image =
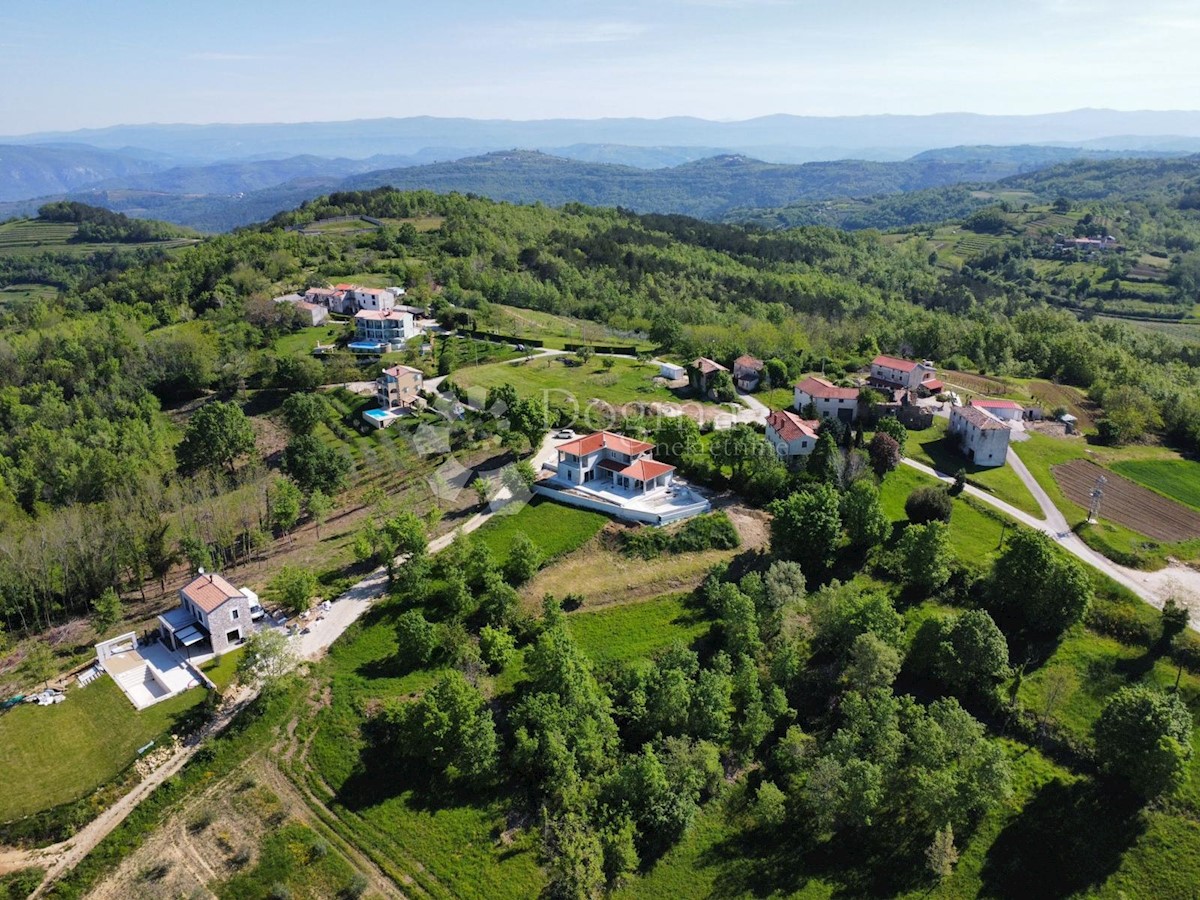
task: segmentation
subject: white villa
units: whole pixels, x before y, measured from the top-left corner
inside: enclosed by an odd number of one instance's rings
[[[323,306],[332,312],[350,315],[362,310],[383,311],[395,309],[397,305],[397,298],[404,296],[404,288],[392,287],[384,289],[363,287],[350,283],[340,283],[331,288],[314,287],[307,290],[303,297],[305,301]]]
[[[383,428],[392,424],[401,417],[411,413],[424,403],[420,395],[423,385],[423,373],[418,369],[403,365],[396,365],[382,370],[376,381],[376,397],[380,407],[363,411],[363,417],[368,423],[377,428]]]
[[[350,345],[352,350],[374,350],[378,352],[401,349],[405,342],[418,333],[413,315],[408,312],[389,309],[384,311],[374,310],[361,310],[355,314],[356,341]]]
[[[1004,465],[1010,436],[1010,427],[987,410],[974,406],[955,407],[951,410],[948,430],[948,434],[956,437],[962,452],[971,461],[980,466],[996,467]]]
[[[534,492],[569,504],[602,511],[621,519],[659,525],[709,511],[712,505],[676,477],[674,466],[653,459],[653,444],[604,431],[566,441],[557,447],[557,463],[547,463],[533,488]]]
[[[793,406],[798,411],[802,411],[811,403],[816,409],[818,419],[825,418],[838,419],[847,423],[852,422],[856,415],[859,393],[858,388],[845,388],[836,386],[824,378],[816,376],[809,376],[794,385],[794,395]]]
[[[791,410],[771,411],[766,421],[766,437],[775,449],[781,460],[789,464],[812,453],[819,437],[817,431],[820,421],[805,419]]]

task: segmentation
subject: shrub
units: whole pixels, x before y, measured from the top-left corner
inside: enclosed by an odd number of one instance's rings
[[[933,521],[950,522],[953,506],[952,499],[944,488],[932,486],[917,488],[910,494],[905,503],[905,513],[913,524],[922,525]]]
[[[645,528],[623,532],[620,539],[623,551],[628,555],[646,559],[652,559],[664,553],[698,552],[711,549],[734,549],[740,545],[740,536],[732,522],[724,512],[717,512],[696,517],[689,520],[676,532],[672,534],[660,528]]]
[[[484,661],[492,672],[499,672],[506,666],[515,649],[515,641],[509,630],[486,625],[481,628],[479,635],[480,652]]]

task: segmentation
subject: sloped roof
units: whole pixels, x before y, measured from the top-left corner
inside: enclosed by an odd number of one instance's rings
[[[576,455],[587,455],[603,449],[607,449],[628,455],[634,455],[652,449],[654,445],[618,434],[606,431],[601,431],[572,440],[558,446],[557,450]]]
[[[795,388],[815,398],[828,399],[857,399],[860,391],[856,388],[845,388],[836,386],[825,379],[815,376],[809,376],[796,384]]]
[[[414,374],[423,375],[422,370],[412,367],[398,364],[382,370],[384,374],[397,378],[404,374]]]
[[[763,361],[748,355],[744,355],[737,358],[734,362],[734,367],[743,367],[759,371],[763,369],[764,365]]]
[[[674,466],[659,461],[643,459],[633,463],[621,471],[621,475],[644,481],[675,470]]]
[[[183,595],[189,600],[207,613],[212,612],[231,599],[244,597],[241,591],[236,588],[219,574],[213,573],[205,573],[197,576],[182,589]]]
[[[692,364],[693,367],[703,374],[712,374],[719,371],[728,371],[728,369],[716,361],[703,357],[699,357]]]
[[[803,437],[808,437],[815,440],[818,436],[816,430],[819,426],[819,422],[805,419],[790,410],[779,410],[770,412],[766,423],[784,440],[789,442]]]
[[[916,368],[918,363],[914,361],[886,355],[879,355],[872,361],[872,365],[876,365],[891,368],[903,372],[909,372]]]
[[[982,409],[975,407],[957,407],[952,411],[952,416],[957,416],[982,430],[990,430],[999,429],[1008,430],[1008,426]]]
[[[394,310],[360,310],[355,315],[355,319],[376,320],[382,320],[401,319],[405,316],[411,317],[410,313]]]
[[[1023,410],[1022,406],[1014,401],[1006,399],[981,399],[977,398],[970,401],[970,406],[986,409],[998,409]]]

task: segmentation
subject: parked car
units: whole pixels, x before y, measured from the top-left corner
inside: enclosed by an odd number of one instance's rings
[[[555,434],[555,438],[565,440],[573,438],[575,435],[571,429],[562,429]]]

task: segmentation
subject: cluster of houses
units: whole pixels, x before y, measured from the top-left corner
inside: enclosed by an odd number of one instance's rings
[[[765,374],[765,363],[757,358],[744,354],[734,361],[732,370],[716,361],[705,357],[698,358],[685,367],[672,367],[676,369],[684,369],[689,379],[689,384],[693,391],[706,397],[712,393],[717,374],[721,372],[729,373],[732,381],[737,390],[747,393],[755,392],[761,385]]]
[[[827,418],[849,425],[862,418],[895,415],[910,427],[925,428],[932,422],[932,411],[917,404],[916,400],[940,393],[945,389],[931,360],[917,361],[879,354],[872,362],[866,385],[885,393],[888,401],[863,410],[860,400],[861,388],[836,385],[822,376],[810,375],[794,385],[792,409],[770,411],[766,425],[766,437],[784,461],[792,465],[814,451],[821,421]],[[999,466],[1004,464],[1013,421],[1022,420],[1024,409],[1011,400],[975,399],[966,407],[956,405],[951,408],[948,433],[956,438],[963,455],[978,466]]]
[[[350,344],[350,349],[359,352],[385,352],[401,349],[406,341],[418,334],[417,318],[425,313],[423,309],[402,304],[398,301],[406,295],[403,287],[373,288],[347,283],[339,283],[330,288],[314,287],[308,289],[302,294],[294,293],[275,298],[276,303],[291,303],[298,309],[303,311],[313,326],[323,324],[331,313],[354,316],[355,325],[355,341]]]

